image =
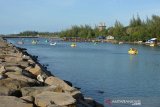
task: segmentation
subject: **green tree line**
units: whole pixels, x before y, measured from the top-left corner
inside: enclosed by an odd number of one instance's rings
[[[73,37],[88,38],[95,38],[99,36],[106,36],[110,35],[115,37],[116,40],[127,41],[145,41],[149,39],[154,37],[159,39],[158,40],[160,41],[160,16],[154,15],[153,14],[151,18],[147,18],[146,20],[142,20],[139,16],[138,14],[135,18],[133,15],[133,17],[130,21],[128,26],[124,26],[121,22],[117,21],[115,21],[115,24],[111,27],[109,27],[100,31],[97,25],[95,28],[90,27],[92,26],[87,25],[75,26],[77,25],[70,27],[72,28],[59,32],[58,36],[59,35],[61,37]]]
[[[49,32],[44,32],[30,31],[23,31],[25,32],[21,32],[18,34],[14,36],[34,36],[47,37],[53,37],[58,35],[58,33],[56,32],[53,33]]]

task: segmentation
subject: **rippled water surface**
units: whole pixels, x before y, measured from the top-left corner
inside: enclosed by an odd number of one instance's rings
[[[45,39],[41,39],[37,45],[32,45],[31,42],[32,39],[24,39],[25,44],[17,46],[27,48],[29,53],[33,55],[38,55],[39,59],[42,64],[49,64],[48,69],[55,75],[61,78],[72,82],[74,86],[80,87],[82,92],[87,96],[92,97],[102,103],[105,98],[116,97],[160,97],[160,47],[151,47],[143,45],[137,45],[121,44],[121,45],[105,43],[99,43],[95,45],[92,43],[78,43],[76,48],[70,48],[70,42],[57,42],[57,46],[50,46],[49,43],[45,43]],[[127,51],[131,47],[136,47],[139,51],[139,55],[128,55]],[[16,42],[21,39],[8,39],[8,41],[13,43],[17,45]]]

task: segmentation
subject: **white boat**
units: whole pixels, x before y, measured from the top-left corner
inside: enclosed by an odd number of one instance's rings
[[[119,44],[123,44],[123,42],[119,42]]]
[[[32,41],[32,45],[34,45],[38,43],[36,42],[38,41],[34,40]]]
[[[58,43],[55,42],[54,43],[50,43],[50,45],[54,46]]]
[[[78,46],[75,44],[77,43],[73,43],[69,46],[74,47]]]
[[[157,38],[153,38],[145,42],[145,44],[150,46],[153,47],[157,45]]]

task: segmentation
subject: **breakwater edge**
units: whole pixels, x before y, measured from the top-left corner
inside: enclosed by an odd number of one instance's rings
[[[67,81],[62,80],[59,78],[53,75],[48,71],[37,61],[37,57],[31,55],[27,53],[26,49],[17,47],[12,44],[8,43],[2,38],[0,38],[0,107],[53,107],[103,107],[103,105],[98,103],[91,98],[85,98],[82,93],[69,82]]]

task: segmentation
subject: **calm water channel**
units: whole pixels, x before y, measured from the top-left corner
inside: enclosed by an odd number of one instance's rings
[[[72,82],[74,86],[80,87],[82,92],[86,96],[92,97],[99,102],[103,103],[105,98],[117,97],[160,97],[160,47],[151,47],[143,45],[138,45],[120,44],[122,45],[115,44],[103,43],[99,43],[95,45],[92,43],[78,43],[76,48],[70,48],[70,42],[57,42],[57,45],[53,46],[49,45],[49,43],[45,43],[45,39],[41,39],[37,45],[32,45],[31,43],[32,39],[24,39],[25,43],[22,45],[18,45],[15,43],[21,39],[8,39],[8,41],[21,47],[27,48],[30,54],[39,56],[39,61],[43,64],[49,64],[48,69],[55,75],[61,78]],[[128,55],[127,51],[130,47],[134,47],[138,49],[139,53],[138,55]]]

